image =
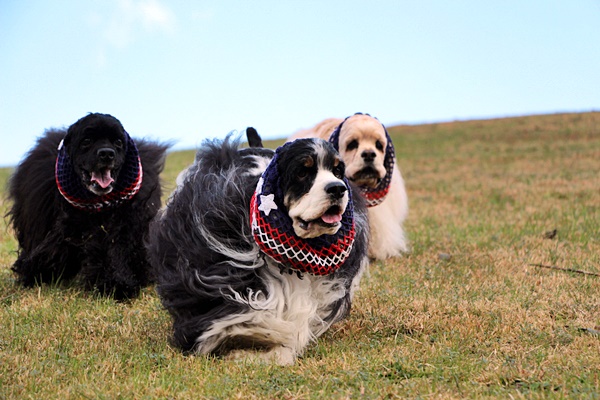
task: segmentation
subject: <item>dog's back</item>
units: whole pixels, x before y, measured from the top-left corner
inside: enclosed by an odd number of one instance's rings
[[[140,192],[132,198],[132,203],[141,202],[145,204],[147,211],[146,215],[150,217],[154,216],[160,208],[161,204],[162,188],[161,186],[160,175],[164,168],[166,159],[166,153],[171,144],[159,143],[144,139],[135,139],[144,173]],[[146,225],[151,221],[147,220],[144,225]]]
[[[332,133],[339,125],[343,120],[338,118],[327,118],[314,126],[310,128],[304,129],[299,130],[290,136],[287,141],[290,141],[301,138],[318,138],[328,140]]]
[[[9,180],[8,195],[12,202],[12,206],[8,213],[19,242],[24,251],[29,252],[42,241],[56,219],[59,209],[55,203],[57,199],[57,192],[54,173],[59,144],[66,134],[66,130],[47,130],[45,135],[39,138],[36,144],[22,160]]]
[[[250,233],[249,209],[251,195],[262,171],[260,165],[272,157],[274,151],[258,148],[238,149],[239,142],[228,138],[223,144],[219,141],[208,142],[198,151],[195,162],[187,172],[183,183],[169,201],[164,211],[151,225],[148,250],[158,283],[157,290],[165,306],[174,317],[185,316],[181,319],[175,318],[174,339],[178,346],[187,351],[194,347],[198,334],[209,327],[214,317],[210,310],[220,309],[220,313],[228,313],[222,293],[245,292],[247,287],[256,287],[261,285],[252,267],[259,260],[257,248]],[[194,282],[199,275],[209,277],[210,281]],[[185,326],[177,326],[179,322]]]

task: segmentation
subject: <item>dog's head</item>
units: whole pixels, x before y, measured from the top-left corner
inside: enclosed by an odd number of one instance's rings
[[[128,136],[119,120],[107,114],[89,114],[70,126],[63,142],[75,172],[86,189],[96,195],[100,196],[108,194],[113,190],[122,167],[125,161],[128,143]]]
[[[349,201],[349,188],[344,179],[345,165],[340,156],[330,143],[319,139],[298,139],[281,147],[278,151],[277,158],[277,167],[279,174],[279,182],[283,197],[283,203],[288,212],[295,234],[299,237],[304,239],[317,237],[323,235],[333,235],[340,229],[342,218]]]
[[[340,154],[346,164],[346,176],[357,185],[361,187],[373,188],[378,185],[388,172],[385,165],[386,150],[388,146],[388,140],[385,129],[381,123],[375,118],[365,114],[355,114],[344,121],[339,130],[339,135],[338,142]]]

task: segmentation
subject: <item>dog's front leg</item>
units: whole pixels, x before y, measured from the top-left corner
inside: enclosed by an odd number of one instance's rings
[[[13,271],[17,274],[19,282],[26,287],[31,287],[36,284],[47,283],[55,283],[68,280],[75,276],[79,270],[78,250],[71,244],[69,239],[64,237],[64,227],[58,222],[48,233],[42,242],[37,245],[30,251],[21,250],[17,259],[12,268]]]
[[[297,356],[295,352],[292,348],[280,345],[272,348],[266,351],[254,350],[235,350],[230,352],[226,357],[229,359],[252,362],[272,363],[283,366],[292,365],[295,363]]]
[[[131,227],[138,226],[134,221],[125,220],[119,223],[102,225],[96,235],[96,240],[90,242],[85,251],[89,256],[86,261],[82,273],[87,286],[96,288],[104,295],[112,295],[115,299],[120,300],[136,297],[142,287],[148,284],[148,276],[149,266],[143,241],[145,233],[136,231]],[[99,236],[103,239],[98,240]]]

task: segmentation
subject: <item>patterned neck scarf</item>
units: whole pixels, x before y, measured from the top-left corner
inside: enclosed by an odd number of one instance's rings
[[[283,203],[284,194],[282,192],[277,169],[277,160],[280,149],[291,144],[289,143],[277,149],[274,157],[260,178],[250,204],[251,227],[255,239],[261,250],[276,261],[298,272],[316,275],[328,275],[336,271],[344,262],[350,253],[354,242],[355,232],[354,226],[352,194],[348,191],[350,198],[345,211],[342,216],[342,225],[335,235],[324,235],[314,238],[304,239],[297,236],[293,230],[292,221]],[[344,179],[347,188],[349,183]]]
[[[61,194],[70,204],[79,209],[85,210],[89,212],[99,212],[109,208],[115,207],[123,202],[132,198],[139,190],[142,184],[143,172],[142,166],[137,147],[129,135],[125,132],[127,139],[127,148],[125,157],[125,161],[118,176],[115,181],[115,185],[113,189],[110,193],[103,195],[97,195],[91,192],[85,187],[80,178],[76,173],[62,140],[58,148],[58,154],[55,166],[55,179],[58,189]]]
[[[375,188],[360,186],[359,188],[366,201],[367,206],[370,207],[376,206],[382,203],[389,192],[395,159],[395,150],[391,139],[387,131],[384,126],[387,143],[384,161],[384,166],[386,170],[386,175]],[[351,117],[347,117],[334,131],[329,140],[339,152],[339,135],[344,122]],[[362,115],[362,113],[357,113],[354,115]],[[364,114],[369,116],[369,114]]]

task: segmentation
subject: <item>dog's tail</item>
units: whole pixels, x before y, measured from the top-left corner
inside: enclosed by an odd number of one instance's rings
[[[256,129],[252,127],[247,127],[246,132],[249,147],[258,147],[262,148],[263,146],[262,140]]]

